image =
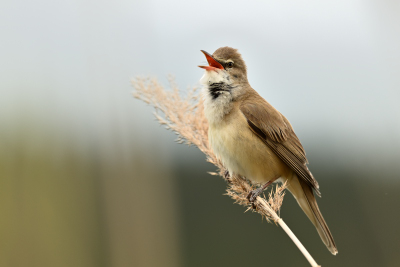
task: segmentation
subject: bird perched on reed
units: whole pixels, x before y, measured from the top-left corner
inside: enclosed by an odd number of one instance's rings
[[[204,111],[209,124],[209,141],[214,152],[221,160],[230,173],[241,175],[254,182],[265,184],[259,188],[249,193],[248,200],[253,201],[271,183],[279,181],[288,181],[288,189],[293,195],[302,209],[316,228],[323,242],[334,256],[338,251],[331,233],[318,207],[314,194],[320,195],[319,185],[307,167],[308,162],[303,147],[288,120],[277,110],[257,93],[250,85],[247,78],[247,69],[244,61],[238,51],[230,47],[221,47],[212,54],[202,51],[205,55],[209,64],[208,66],[198,66],[206,70],[202,78],[204,101]]]

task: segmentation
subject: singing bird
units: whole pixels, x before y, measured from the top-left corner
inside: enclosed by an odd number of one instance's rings
[[[316,228],[323,242],[331,253],[336,255],[338,251],[331,233],[318,207],[314,194],[320,195],[319,185],[307,167],[308,161],[303,147],[288,120],[277,110],[257,93],[250,85],[247,78],[247,68],[241,55],[237,50],[230,47],[220,47],[212,55],[202,50],[210,66],[198,66],[206,70],[200,82],[204,85],[202,91],[204,98],[204,108],[206,117],[209,123],[209,130],[208,135],[210,144],[215,154],[222,162],[229,172],[245,177],[253,182],[265,184],[259,188],[249,193],[248,199],[253,202],[259,194],[271,183],[288,181],[288,189],[293,195],[302,209]]]

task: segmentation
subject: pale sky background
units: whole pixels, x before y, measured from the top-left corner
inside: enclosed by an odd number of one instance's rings
[[[3,129],[18,129],[22,121],[29,121],[33,127],[52,129],[60,133],[61,138],[73,138],[78,146],[84,145],[94,139],[106,139],[111,128],[119,128],[122,140],[139,143],[164,152],[175,146],[170,137],[152,118],[152,109],[131,96],[130,78],[140,75],[157,77],[167,86],[167,75],[173,74],[183,90],[198,83],[203,71],[196,66],[206,61],[199,49],[203,49],[211,53],[221,46],[231,46],[239,49],[246,61],[251,85],[290,120],[307,151],[319,149],[325,152],[308,156],[338,162],[350,168],[398,168],[400,124],[400,51],[400,30],[399,3],[395,1],[227,1],[51,1],[42,0],[38,1],[2,0],[0,12],[0,89],[0,122]]]

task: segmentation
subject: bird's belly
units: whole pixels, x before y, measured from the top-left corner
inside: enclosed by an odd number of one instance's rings
[[[209,127],[209,139],[213,150],[217,157],[220,158],[225,167],[232,173],[244,176],[254,182],[264,182],[281,177],[285,177],[289,176],[290,169],[287,165],[283,163],[277,155],[266,146],[264,142],[260,139],[247,127],[239,128],[234,124],[222,124],[215,127]]]

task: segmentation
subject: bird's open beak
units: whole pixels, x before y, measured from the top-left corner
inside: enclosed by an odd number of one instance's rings
[[[209,64],[209,66],[198,66],[201,68],[208,70],[224,69],[224,67],[212,57],[213,56],[203,50],[200,51],[203,52],[206,57],[207,60]]]

